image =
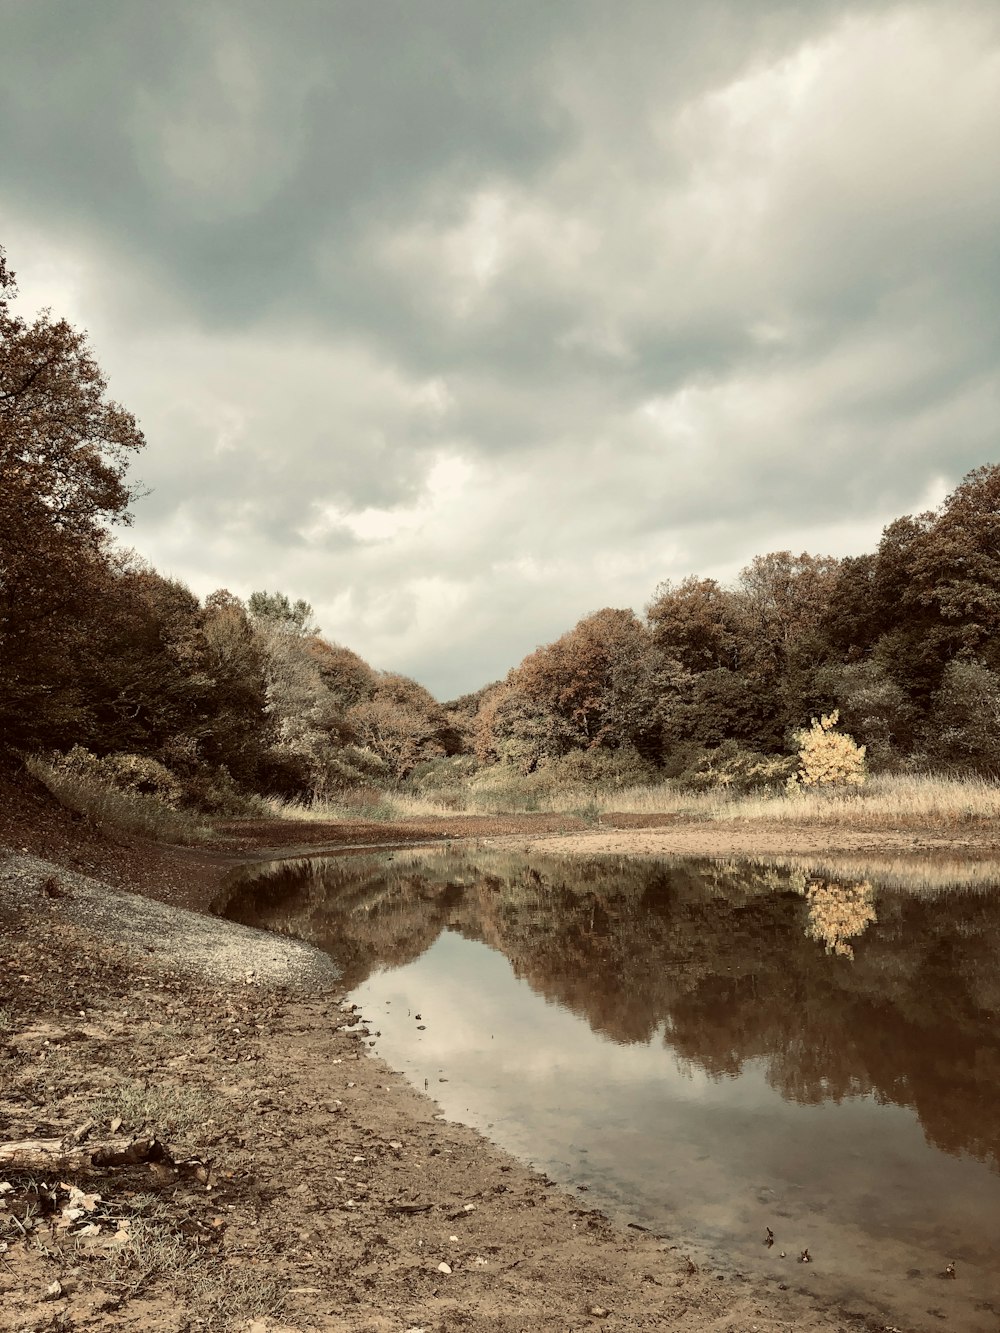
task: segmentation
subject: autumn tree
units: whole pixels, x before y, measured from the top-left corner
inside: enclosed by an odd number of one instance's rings
[[[88,708],[72,670],[73,655],[102,591],[108,525],[128,521],[128,506],[135,495],[125,479],[129,460],[145,442],[133,416],[106,396],[106,382],[82,334],[46,311],[30,322],[13,312],[14,276],[0,251],[0,683],[0,735],[8,746],[71,742]]]
[[[521,686],[514,668],[506,680],[495,685],[482,696],[473,729],[475,755],[481,764],[510,763],[524,773],[531,772],[546,761],[567,753],[578,743],[578,732],[564,715],[554,710],[545,702],[531,697]]]
[[[689,672],[738,668],[740,664],[739,606],[731,591],[722,587],[716,580],[689,577],[676,584],[668,581],[659,586],[646,614],[653,645],[662,657],[673,659]]]
[[[635,746],[641,750],[657,728],[655,669],[648,632],[632,611],[606,608],[582,619],[573,629],[554,642],[535,651],[507,676],[505,699],[493,705],[498,721],[508,728],[520,719],[522,741],[536,743],[535,762],[578,748]],[[518,738],[516,729],[508,734],[508,744]]]
[[[789,778],[788,786],[791,791],[799,787],[841,788],[863,785],[866,779],[865,747],[857,745],[852,736],[837,729],[839,714],[835,709],[831,714],[812,719],[810,727],[796,732],[794,739],[799,751],[799,772]]]
[[[356,729],[360,742],[382,760],[389,774],[397,779],[405,778],[417,764],[456,753],[460,750],[461,744],[442,707],[424,687],[410,678],[394,673],[380,673],[376,677],[372,696],[354,705],[348,712],[348,721]]]

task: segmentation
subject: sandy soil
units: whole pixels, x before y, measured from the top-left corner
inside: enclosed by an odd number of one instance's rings
[[[895,1329],[890,1311],[878,1319],[817,1306],[809,1291],[809,1270],[792,1264],[783,1284],[688,1260],[684,1240],[621,1229],[465,1128],[440,1119],[436,1106],[367,1052],[370,1035],[346,1011],[336,984],[314,980],[307,992],[258,977],[256,985],[184,968],[116,939],[112,921],[74,914],[72,881],[48,891],[38,882],[0,896],[0,1140],[66,1135],[92,1121],[89,1135],[157,1133],[177,1161],[197,1157],[202,1175],[164,1165],[103,1169],[75,1179],[63,1172],[0,1172],[0,1330],[85,1329],[175,1333],[202,1328],[295,1333],[341,1330],[389,1331],[647,1329],[766,1333],[776,1330]],[[206,903],[235,863],[267,854],[377,842],[426,841],[426,825],[233,827],[222,850],[121,847],[93,835],[44,803],[9,790],[0,815],[0,841],[174,903]],[[949,840],[943,832],[916,839],[905,831],[869,834],[719,825],[583,831],[567,820],[435,824],[437,837],[501,836],[555,851],[720,854],[940,847],[990,853],[990,830]],[[72,1184],[81,1185],[92,1206],[73,1217]]]
[[[602,827],[586,830],[536,834],[530,844],[541,852],[565,854],[607,854],[637,856],[756,857],[795,855],[812,856],[868,852],[884,856],[911,853],[938,853],[943,851],[979,857],[993,857],[1000,854],[1000,832],[991,826],[958,826],[953,829],[857,828],[760,821],[674,821],[659,827]],[[524,837],[508,835],[497,840],[513,847],[524,845]]]

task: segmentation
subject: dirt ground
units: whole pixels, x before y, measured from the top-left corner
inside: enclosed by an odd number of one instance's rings
[[[706,857],[830,856],[870,853],[881,856],[950,854],[995,859],[1000,852],[1000,830],[986,823],[916,830],[908,828],[861,828],[759,821],[677,821],[656,826],[624,826],[620,816],[616,826],[533,834],[532,847],[541,852],[563,854]],[[511,846],[523,845],[523,834],[504,836]]]
[[[146,960],[68,918],[57,875],[28,909],[0,901],[0,1140],[157,1136],[169,1153],[165,1161],[77,1172],[0,1168],[0,1331],[252,1329],[252,1333],[363,1330],[368,1333],[603,1329],[733,1331],[894,1329],[889,1312],[881,1320],[817,1306],[794,1262],[782,1284],[689,1260],[684,1239],[622,1229],[492,1146],[473,1131],[441,1119],[436,1105],[368,1052],[369,1035],[333,985],[301,990],[200,979],[154,950]],[[233,865],[274,853],[439,838],[506,836],[567,850],[735,852],[735,832],[666,822],[654,830],[583,830],[576,821],[553,818],[370,825],[229,826],[210,850],[119,845],[95,835],[33,791],[9,785],[0,794],[0,843],[181,906],[205,905]],[[741,850],[794,849],[794,830],[757,830]],[[991,851],[990,830],[979,830],[977,849]]]

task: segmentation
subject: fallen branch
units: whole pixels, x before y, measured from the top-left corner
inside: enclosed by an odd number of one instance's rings
[[[173,1161],[163,1144],[156,1138],[131,1139],[123,1137],[99,1142],[78,1143],[72,1135],[64,1139],[32,1139],[0,1143],[0,1169],[28,1170],[50,1172],[85,1172],[90,1170],[147,1163],[162,1163],[173,1166]]]

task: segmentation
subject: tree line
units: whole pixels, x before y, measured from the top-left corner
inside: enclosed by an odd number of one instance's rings
[[[725,763],[763,772],[762,759],[788,752],[792,739],[810,718],[838,711],[841,725],[866,747],[869,763],[876,771],[912,766],[996,775],[1000,767],[1000,468],[993,464],[972,471],[937,510],[899,518],[886,528],[874,553],[841,559],[780,551],[754,558],[730,588],[712,579],[692,577],[660,585],[641,619],[630,610],[605,609],[587,617],[555,642],[540,648],[476,699],[473,725],[477,753],[484,763],[504,759],[532,767],[579,749],[599,749],[634,755],[652,769],[674,773]]]
[[[127,471],[145,442],[134,416],[108,397],[106,381],[83,335],[46,311],[30,322],[13,313],[14,278],[0,249],[0,747],[9,754],[52,752],[144,758],[147,772],[171,775],[189,802],[220,811],[246,791],[303,797],[354,786],[397,784],[429,772],[504,764],[526,773],[557,764],[580,777],[742,774],[749,784],[778,771],[794,734],[814,716],[836,709],[877,769],[918,765],[1000,775],[1000,465],[974,470],[938,510],[892,522],[874,554],[843,559],[777,552],[755,558],[732,587],[697,577],[660,585],[642,617],[623,609],[601,609],[478,692],[443,705],[411,678],[374,669],[354,652],[321,636],[306,602],[263,590],[242,601],[223,588],[202,600],[112,541],[137,495]]]

